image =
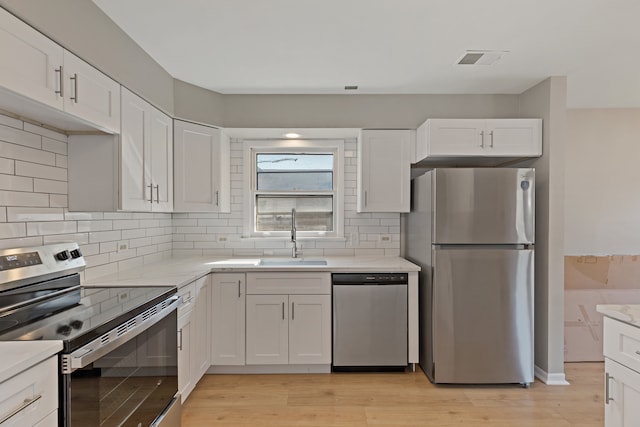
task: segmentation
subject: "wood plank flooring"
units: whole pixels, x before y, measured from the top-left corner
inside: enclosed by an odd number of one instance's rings
[[[422,372],[408,373],[351,373],[288,375],[205,375],[185,403],[182,420],[183,427],[218,426],[250,427],[321,426],[359,427],[364,426],[487,426],[600,427],[604,426],[603,381],[604,363],[569,363],[564,366],[570,386],[549,386],[537,381],[528,389],[517,386],[433,386]]]

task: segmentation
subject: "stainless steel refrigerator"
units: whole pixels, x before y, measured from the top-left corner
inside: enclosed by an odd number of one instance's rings
[[[520,383],[526,386],[534,380],[534,253],[535,173],[533,168],[436,168],[412,180],[412,209],[404,218],[403,231],[406,258],[422,267],[420,275],[420,365],[432,382],[475,384],[500,383]]]

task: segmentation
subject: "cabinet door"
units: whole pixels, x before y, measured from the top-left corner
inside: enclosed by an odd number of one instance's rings
[[[196,300],[192,315],[193,331],[193,335],[191,353],[191,361],[192,377],[195,385],[208,369],[210,365],[210,339],[211,335],[210,326],[210,299],[209,295],[210,289],[210,274],[196,281],[195,285],[196,295]]]
[[[65,50],[64,55],[64,110],[94,125],[103,130],[116,133],[120,132],[120,85],[93,67],[76,56]]]
[[[178,344],[178,390],[181,394],[183,404],[195,385],[192,377],[191,358],[192,325],[191,321],[192,311],[189,311],[178,317],[177,328],[178,326],[177,336]]]
[[[409,212],[410,204],[410,166],[411,130],[362,130],[359,140],[359,180],[358,203],[358,212]]]
[[[175,157],[175,210],[181,212],[230,212],[229,193],[229,138],[219,129],[176,120],[175,125],[174,151]]]
[[[288,364],[288,295],[248,295],[246,299],[246,311],[246,364]]]
[[[429,119],[426,132],[427,155],[432,156],[459,156],[484,155],[485,145],[484,132],[485,121],[480,119]],[[419,145],[426,141],[418,141]]]
[[[542,141],[541,137],[542,123],[541,119],[495,119],[493,120],[486,120],[485,139],[485,147],[487,151],[487,155],[498,156],[540,156],[542,153]]]
[[[211,341],[211,365],[245,365],[245,288],[245,274],[212,274],[211,297],[212,326]]]
[[[63,48],[15,17],[0,7],[0,53],[4,59],[0,71],[0,85],[9,90],[55,108],[63,110],[63,99],[60,93],[62,82]]]
[[[173,123],[170,117],[149,105],[149,116],[150,118],[148,135],[150,151],[150,168],[152,191],[152,196],[151,210],[157,212],[171,212],[173,209]]]
[[[120,146],[121,176],[121,209],[135,211],[147,211],[151,209],[152,186],[151,181],[150,149],[149,138],[144,137],[150,123],[150,111],[147,103],[143,100],[124,88],[122,94],[122,125]]]
[[[612,427],[635,426],[640,418],[640,388],[640,374],[605,357],[605,427]]]
[[[289,327],[289,364],[331,364],[331,295],[289,295],[290,316]]]

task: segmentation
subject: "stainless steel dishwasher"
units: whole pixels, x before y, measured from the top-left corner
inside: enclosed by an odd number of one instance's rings
[[[402,368],[406,367],[408,362],[407,331],[407,295],[408,273],[334,273],[332,277],[333,297],[333,371],[358,369],[369,370],[377,369]]]

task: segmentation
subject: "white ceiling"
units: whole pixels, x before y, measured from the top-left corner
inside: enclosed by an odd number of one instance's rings
[[[358,85],[359,89],[348,93],[385,94],[518,94],[549,76],[568,76],[568,106],[572,108],[607,108],[640,107],[640,1],[636,0],[178,0],[94,0],[121,28],[175,78],[225,94],[345,94],[344,85]],[[466,50],[496,50],[509,52],[493,65],[456,65]]]

